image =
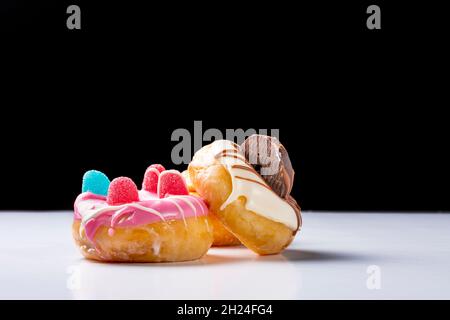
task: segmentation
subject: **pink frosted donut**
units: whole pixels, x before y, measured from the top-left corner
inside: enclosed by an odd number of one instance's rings
[[[119,205],[108,205],[106,196],[94,194],[90,192],[83,192],[77,198],[74,205],[74,212],[73,235],[76,242],[84,256],[90,259],[105,261],[146,262],[184,261],[197,259],[204,255],[212,244],[213,236],[209,222],[208,209],[203,200],[195,195],[176,195],[159,198],[156,194],[141,189],[138,194],[140,200]]]

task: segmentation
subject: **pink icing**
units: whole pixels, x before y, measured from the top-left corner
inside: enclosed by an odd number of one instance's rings
[[[208,214],[208,209],[202,199],[191,195],[175,196],[169,196],[160,200],[155,194],[142,190],[139,193],[139,201],[118,206],[111,206],[106,203],[106,197],[88,192],[83,193],[78,196],[74,205],[74,219],[79,220],[90,210],[100,210],[99,213],[84,220],[84,228],[88,239],[93,242],[94,237],[97,230],[100,226],[105,226],[109,227],[108,233],[111,237],[114,233],[114,227],[129,227],[171,220],[183,220],[190,217],[203,216]]]

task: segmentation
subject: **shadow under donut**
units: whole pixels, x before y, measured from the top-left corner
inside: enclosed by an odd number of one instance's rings
[[[280,254],[287,260],[290,261],[314,261],[318,262],[323,261],[337,262],[342,261],[360,261],[373,260],[374,257],[369,257],[369,256],[351,253],[342,252],[322,251],[311,250],[299,249],[287,249]]]

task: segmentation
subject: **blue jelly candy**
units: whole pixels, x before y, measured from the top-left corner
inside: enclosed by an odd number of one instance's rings
[[[110,181],[106,175],[99,171],[95,170],[90,170],[85,173],[83,177],[82,188],[82,192],[90,192],[98,195],[102,195],[106,196],[109,188]]]

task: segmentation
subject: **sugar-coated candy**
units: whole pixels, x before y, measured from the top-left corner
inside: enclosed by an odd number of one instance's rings
[[[150,166],[146,171],[144,175],[144,177],[142,185],[142,189],[150,192],[155,193],[157,192],[158,181],[159,179],[160,171],[154,167]]]
[[[153,168],[157,169],[160,173],[166,170],[161,164],[153,164],[149,166],[149,168]]]
[[[126,177],[118,177],[113,180],[110,184],[108,191],[107,200],[108,205],[119,205],[132,202],[139,201],[138,189],[134,182],[130,178]]]
[[[107,194],[110,183],[110,181],[107,176],[103,173],[99,171],[95,170],[89,170],[83,175],[82,188],[82,192],[90,192],[94,194],[107,196]]]
[[[163,198],[170,195],[188,195],[189,193],[187,188],[186,183],[180,172],[176,170],[167,170],[162,172],[159,176],[157,192],[159,198]]]

